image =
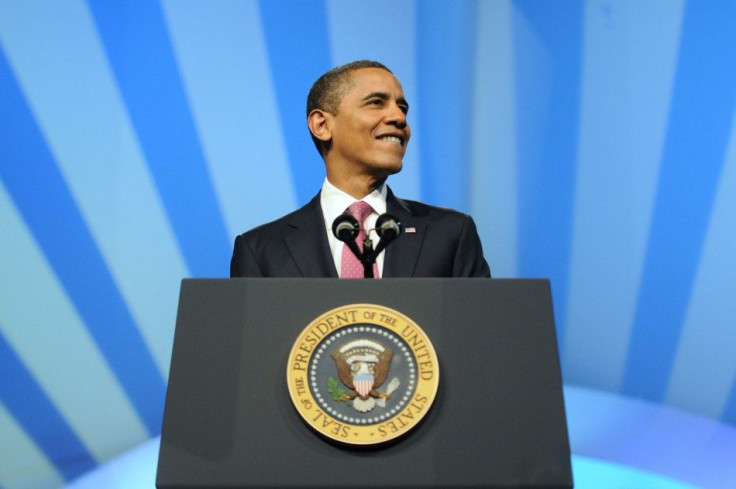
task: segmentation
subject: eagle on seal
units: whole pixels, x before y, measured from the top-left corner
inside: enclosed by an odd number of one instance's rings
[[[393,351],[377,341],[368,339],[357,339],[346,342],[333,352],[331,356],[335,362],[340,380],[349,389],[349,393],[340,397],[339,401],[344,402],[352,400],[354,408],[362,412],[370,411],[376,404],[375,398],[386,400],[390,397],[390,393],[382,393],[377,390],[387,380],[391,361],[393,357]]]

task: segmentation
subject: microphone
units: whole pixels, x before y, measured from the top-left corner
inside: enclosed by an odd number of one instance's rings
[[[375,230],[380,239],[378,244],[372,254],[371,261],[375,261],[376,257],[385,249],[388,244],[400,236],[404,229],[403,223],[397,218],[391,214],[385,213],[378,217],[375,224]]]
[[[335,237],[339,240],[345,242],[350,240],[354,241],[360,230],[360,225],[355,217],[349,214],[345,213],[337,217],[332,224],[332,230]]]
[[[355,240],[360,231],[360,224],[355,217],[348,213],[344,213],[337,217],[333,222],[332,227],[333,235],[339,240],[345,243],[354,255],[362,262],[364,261],[363,255],[357,245]]]
[[[403,232],[403,224],[399,219],[392,215],[386,213],[378,217],[378,218],[375,224],[375,228],[376,232],[381,239],[389,242],[397,238]]]

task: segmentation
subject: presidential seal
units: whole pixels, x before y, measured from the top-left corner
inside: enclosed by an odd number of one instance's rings
[[[372,445],[392,440],[412,430],[427,413],[436,396],[439,382],[439,367],[436,354],[428,337],[414,321],[397,311],[383,306],[368,304],[353,304],[331,310],[312,321],[301,333],[295,342],[290,353],[287,368],[287,385],[294,406],[306,423],[322,435],[337,441],[354,445]]]

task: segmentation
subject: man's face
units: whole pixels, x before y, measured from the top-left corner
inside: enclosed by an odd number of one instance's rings
[[[331,146],[328,157],[331,165],[339,165],[339,171],[353,175],[369,175],[381,180],[401,170],[403,157],[405,153],[411,132],[406,119],[408,104],[404,98],[403,90],[399,82],[391,73],[379,68],[362,68],[351,73],[352,86],[340,100],[337,115],[332,115]]]

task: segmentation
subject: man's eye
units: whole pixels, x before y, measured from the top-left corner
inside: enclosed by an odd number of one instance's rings
[[[374,105],[383,105],[383,100],[379,99],[375,99],[370,101],[369,100],[369,104]]]

